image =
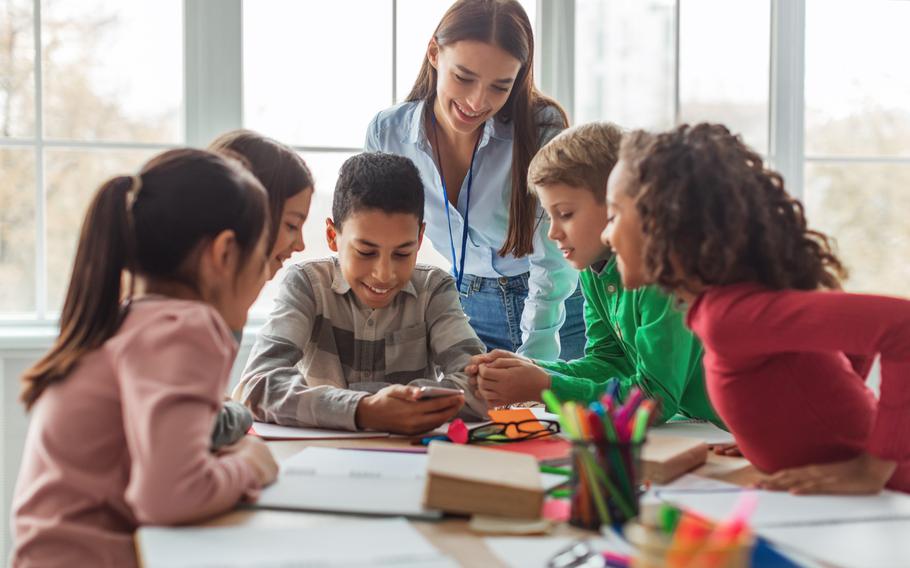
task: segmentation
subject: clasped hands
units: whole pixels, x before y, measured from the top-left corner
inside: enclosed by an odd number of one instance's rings
[[[550,388],[550,376],[546,371],[527,358],[505,350],[496,349],[490,352],[472,357],[465,370],[469,377],[469,383],[474,395],[485,400],[490,407],[497,407],[519,402],[541,401],[541,391]]]

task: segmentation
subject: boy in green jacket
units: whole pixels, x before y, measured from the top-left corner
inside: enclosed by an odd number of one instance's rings
[[[585,300],[586,344],[584,357],[571,361],[533,361],[506,351],[497,350],[473,357],[466,371],[472,378],[472,386],[492,407],[540,399],[543,389],[551,389],[561,400],[594,401],[602,395],[610,378],[615,377],[619,380],[618,398],[623,401],[634,385],[661,403],[661,422],[678,414],[723,425],[711,406],[704,385],[701,344],[683,324],[683,315],[674,306],[674,300],[653,286],[628,291],[622,288],[616,259],[599,238],[609,221],[605,199],[607,178],[616,162],[622,131],[610,123],[592,123],[564,131],[539,151],[529,166],[529,188],[536,193],[550,220],[549,238],[558,244],[568,262],[581,271],[580,280]]]

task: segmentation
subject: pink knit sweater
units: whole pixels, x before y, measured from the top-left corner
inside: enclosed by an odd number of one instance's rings
[[[237,346],[227,325],[210,305],[197,302],[153,297],[135,302],[119,331],[99,349],[87,355],[67,378],[47,389],[34,406],[13,502],[15,541],[14,566],[133,566],[137,564],[132,532],[141,524],[169,525],[194,521],[232,508],[241,498],[258,490],[253,468],[236,455],[214,456],[209,449],[211,431],[226,388]]]

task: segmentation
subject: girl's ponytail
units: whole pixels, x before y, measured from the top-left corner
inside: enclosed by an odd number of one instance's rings
[[[72,370],[83,355],[99,347],[117,331],[121,318],[120,302],[123,295],[121,289],[124,271],[132,269],[134,242],[129,210],[141,186],[141,177],[120,176],[107,181],[97,192],[90,205],[82,227],[69,285],[60,319],[60,334],[50,351],[22,376],[21,400],[28,410],[49,385],[63,378]]]

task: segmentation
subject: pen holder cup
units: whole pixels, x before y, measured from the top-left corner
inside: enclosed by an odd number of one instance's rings
[[[571,480],[571,503],[570,524],[584,529],[597,530],[602,525],[620,527],[638,515],[641,491],[641,452],[644,441],[615,443],[611,442],[575,441],[572,448],[573,474]]]
[[[637,550],[632,557],[631,568],[748,568],[751,564],[751,559],[756,538],[750,533],[745,533],[732,543],[716,544],[709,540],[699,543],[688,544],[674,541],[672,536],[664,533],[656,527],[649,527],[636,523],[628,523],[624,531],[627,539]]]

